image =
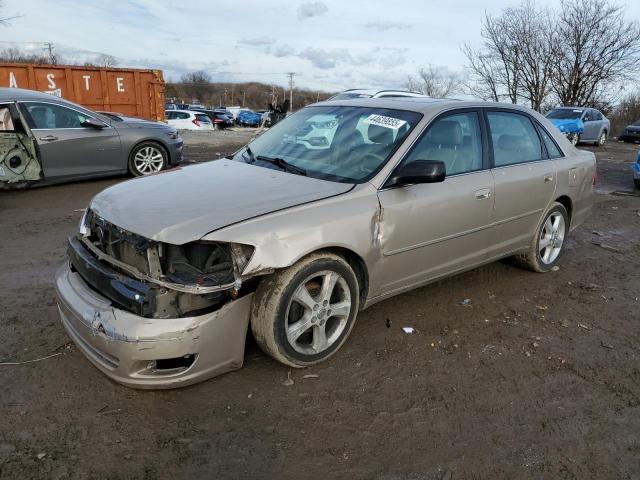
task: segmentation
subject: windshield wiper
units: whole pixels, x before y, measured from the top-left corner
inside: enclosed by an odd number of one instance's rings
[[[255,159],[262,161],[270,163],[279,167],[283,170],[292,173],[300,175],[305,176],[307,175],[307,171],[290,163],[283,159],[275,157],[275,158],[259,155]]]
[[[248,145],[245,149],[244,153],[247,153],[249,157],[249,162],[246,163],[254,163],[256,162],[256,158],[249,146]]]

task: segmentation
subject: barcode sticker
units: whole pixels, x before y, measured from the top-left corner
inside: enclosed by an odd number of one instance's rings
[[[405,120],[395,118],[376,114],[372,114],[362,123],[380,126],[396,130],[398,129],[407,123]]]

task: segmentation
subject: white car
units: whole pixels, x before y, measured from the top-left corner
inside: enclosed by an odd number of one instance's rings
[[[179,130],[213,130],[214,128],[213,124],[208,115],[202,112],[185,110],[171,110],[165,112],[166,116],[167,124]]]
[[[417,92],[398,90],[359,89],[348,89],[331,97],[327,100],[343,100],[352,99],[375,98],[409,97],[429,98],[427,96]]]

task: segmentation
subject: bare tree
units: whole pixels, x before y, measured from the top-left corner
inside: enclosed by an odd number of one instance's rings
[[[636,20],[627,20],[623,7],[603,0],[561,0],[558,22],[558,37],[563,40],[563,47],[555,58],[553,88],[559,102],[565,105],[589,105],[602,99],[613,85],[629,78],[640,69],[640,26]]]
[[[540,111],[544,102],[552,88],[552,77],[554,61],[560,51],[559,39],[557,37],[557,30],[552,18],[550,10],[546,8],[537,8],[531,0],[525,0],[521,5],[515,8],[509,8],[504,11],[503,18],[508,19],[510,26],[508,32],[511,38],[511,45],[518,53],[517,57],[518,67],[517,73],[519,77],[517,88],[520,96],[528,101],[532,109]]]
[[[210,74],[205,71],[200,70],[198,71],[190,72],[183,75],[181,79],[181,83],[188,84],[206,84],[211,83],[211,78]]]
[[[107,54],[102,53],[104,54],[100,54],[96,57],[96,61],[97,65],[103,67],[108,68],[113,67],[118,65],[118,60],[114,56]]]
[[[467,68],[469,71],[468,79],[465,85],[467,93],[487,101],[500,102],[502,97],[501,93],[500,72],[500,65],[495,56],[489,53],[474,49],[469,44],[463,45],[463,52],[467,59]]]
[[[26,53],[15,47],[11,47],[0,51],[0,61],[11,63],[33,63],[46,64],[57,63],[59,59],[56,55],[50,56],[44,53],[38,54],[34,54]]]
[[[470,82],[466,91],[480,97],[519,103],[526,102],[534,109],[541,111],[547,105],[557,103],[568,105],[606,106],[611,100],[615,85],[630,77],[640,69],[640,28],[637,21],[627,21],[624,17],[624,9],[608,0],[561,0],[559,12],[536,6],[533,0],[524,0],[518,7],[504,9],[499,16],[484,15],[481,31],[484,41],[481,48],[475,49],[468,45],[463,46],[463,52],[467,58]]]
[[[486,14],[482,22],[481,34],[484,40],[482,48],[476,49],[467,44],[463,46],[463,52],[467,59],[467,67],[470,72],[470,81],[467,86],[468,91],[483,98],[498,101],[505,99],[513,103],[527,101],[533,109],[540,110],[545,99],[551,89],[551,66],[557,46],[555,39],[555,29],[550,11],[538,8],[532,0],[525,0],[520,6],[505,9],[499,17]]]
[[[417,73],[417,77],[409,76],[405,85],[408,90],[419,92],[430,97],[439,98],[445,98],[460,91],[463,83],[461,77],[457,72],[453,72],[443,67],[438,67],[430,64],[425,67],[421,67]]]

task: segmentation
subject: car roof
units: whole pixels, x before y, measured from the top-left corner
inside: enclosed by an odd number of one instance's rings
[[[52,94],[32,90],[17,88],[8,88],[4,87],[0,89],[0,101],[24,101],[28,100],[37,101],[45,101],[63,104],[67,104],[71,106],[78,106],[77,104],[68,101]]]
[[[205,114],[206,116],[206,111],[201,110],[197,110],[177,109],[172,109],[168,111],[171,112],[182,112],[191,114],[196,115],[200,114],[201,115]]]
[[[374,96],[383,93],[401,93],[415,95],[425,97],[424,95],[418,92],[413,92],[408,90],[398,89],[349,89],[339,93],[352,93],[357,94],[370,95]]]
[[[389,98],[365,98],[338,100],[329,100],[310,105],[310,107],[327,105],[365,107],[391,109],[411,111],[427,114],[446,110],[452,108],[460,109],[465,108],[492,107],[496,108],[516,110],[530,113],[533,111],[524,106],[502,103],[479,101],[467,101],[452,99],[437,99],[425,97],[391,97]]]

